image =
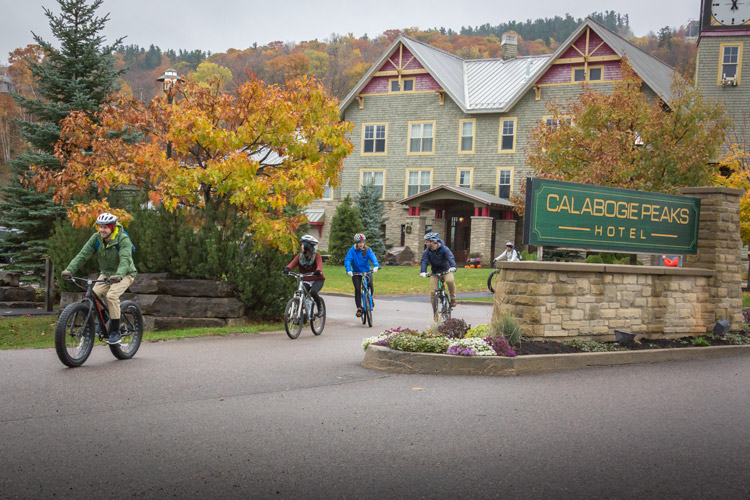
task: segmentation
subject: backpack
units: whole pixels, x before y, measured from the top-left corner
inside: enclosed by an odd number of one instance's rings
[[[100,243],[99,239],[96,239],[94,245],[95,249],[95,253],[99,249]],[[135,247],[132,243],[132,239],[131,242],[131,253],[134,253],[135,249]],[[115,246],[119,253],[120,248],[119,243],[116,243]],[[128,233],[123,229],[122,231],[124,235],[129,237]]]
[[[516,255],[520,262],[522,260],[522,256],[518,250],[514,248],[513,251]]]

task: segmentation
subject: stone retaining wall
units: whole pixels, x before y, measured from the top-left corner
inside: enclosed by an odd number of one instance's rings
[[[685,267],[680,268],[544,262],[502,262],[497,265],[502,269],[496,288],[493,318],[497,319],[502,310],[508,310],[521,321],[524,335],[537,340],[571,338],[613,340],[615,328],[649,336],[676,337],[710,332],[719,319],[729,319],[732,332],[742,329],[741,259],[742,245],[739,230],[739,201],[742,191],[724,188],[689,188],[682,191],[686,195],[702,199],[699,229],[698,254],[685,257]]]
[[[11,273],[4,271],[0,271],[0,308],[34,308],[40,305],[36,300],[36,290],[30,286],[20,286],[20,275],[16,273]]]

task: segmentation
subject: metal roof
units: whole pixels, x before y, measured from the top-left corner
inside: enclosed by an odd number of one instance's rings
[[[563,53],[578,39],[588,26],[621,57],[626,57],[636,73],[658,96],[668,103],[672,100],[671,86],[674,70],[663,62],[649,55],[631,43],[590,18],[586,19],[552,55],[518,57],[508,60],[496,59],[466,60],[430,45],[402,35],[397,38],[340,104],[340,116],[343,120],[344,111],[402,42],[460,108],[465,113],[500,113],[509,111]]]
[[[442,184],[416,194],[398,201],[396,203],[411,205],[421,198],[434,198],[433,195],[442,190],[446,190],[459,195],[459,198],[465,198],[465,201],[472,203],[478,203],[486,205],[511,208],[515,205],[508,200],[492,195],[485,192],[468,188]]]
[[[310,223],[320,222],[324,219],[325,211],[324,209],[307,209],[303,211],[307,218]]]
[[[550,54],[541,56],[519,57],[510,60],[494,59],[474,60],[466,61],[464,65],[466,74],[466,106],[469,111],[483,111],[504,108],[527,82],[535,79],[546,61],[550,58]]]

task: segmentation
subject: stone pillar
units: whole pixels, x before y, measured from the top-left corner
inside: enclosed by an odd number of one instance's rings
[[[405,218],[407,229],[411,226],[411,234],[407,233],[405,236],[405,245],[409,247],[414,254],[415,262],[419,263],[424,249],[424,239],[426,220],[426,216],[406,216]]]
[[[731,331],[739,331],[742,327],[742,243],[740,235],[740,223],[739,200],[743,194],[743,190],[715,187],[681,188],[681,194],[701,199],[697,255],[688,255],[685,259],[685,267],[696,267],[714,270],[715,275],[710,284],[710,301],[714,309],[714,322],[724,318],[731,322]]]
[[[440,219],[435,218],[432,225],[432,231],[438,234],[438,235],[443,241],[447,241],[448,233],[448,222],[445,211],[443,211],[443,217]]]
[[[516,246],[517,249],[519,242],[515,240],[516,232],[516,220],[510,219],[499,219],[495,221],[495,248],[494,250],[495,254],[493,258],[501,254],[505,249],[505,244],[509,241],[513,242]]]
[[[492,225],[494,220],[492,217],[478,216],[471,216],[471,230],[470,255],[479,253],[483,267],[491,267],[491,263],[493,258],[491,251]]]

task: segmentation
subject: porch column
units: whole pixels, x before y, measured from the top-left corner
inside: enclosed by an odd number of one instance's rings
[[[471,216],[471,223],[470,255],[476,254],[480,254],[481,260],[483,267],[491,267],[493,257],[491,253],[492,230],[493,218],[484,216]]]
[[[424,238],[426,222],[426,216],[405,216],[406,225],[405,244],[414,252],[415,262],[419,263],[424,249]],[[409,228],[411,228],[411,233],[408,233]]]
[[[513,242],[517,248],[519,242],[515,242],[516,220],[510,219],[499,219],[495,221],[495,245],[493,258],[501,254],[505,249],[505,244],[509,241]]]

